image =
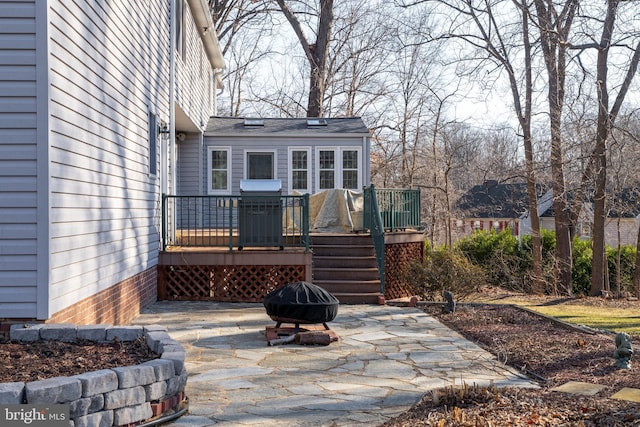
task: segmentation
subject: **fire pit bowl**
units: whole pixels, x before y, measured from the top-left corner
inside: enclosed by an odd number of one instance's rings
[[[327,329],[326,322],[332,321],[336,317],[339,303],[338,299],[330,293],[323,289],[317,286],[307,282],[290,283],[270,293],[264,297],[263,301],[267,314],[273,320],[278,322],[278,326],[282,323],[306,324],[323,323]]]

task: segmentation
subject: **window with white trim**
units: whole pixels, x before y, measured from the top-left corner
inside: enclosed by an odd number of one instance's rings
[[[276,179],[276,150],[252,150],[250,151],[245,151],[245,174],[244,172],[245,179]]]
[[[318,186],[319,190],[331,189],[335,188],[336,168],[336,164],[335,159],[336,155],[336,151],[332,149],[331,150],[321,149],[318,152],[318,174],[319,172]]]
[[[288,179],[291,192],[307,193],[310,192],[310,159],[311,157],[309,148],[297,148],[289,148],[289,179]]]
[[[316,190],[320,191],[328,189],[338,188],[358,190],[362,187],[362,156],[360,147],[324,148],[325,147],[316,149]]]
[[[209,173],[208,182],[208,194],[231,194],[231,147],[208,147],[208,169]]]
[[[360,177],[359,168],[359,154],[358,150],[342,150],[342,188],[347,189],[352,189],[356,190],[359,189],[359,175]]]

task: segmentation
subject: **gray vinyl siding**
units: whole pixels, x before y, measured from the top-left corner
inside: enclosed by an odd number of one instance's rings
[[[178,194],[183,195],[196,195],[203,194],[201,191],[202,171],[197,167],[200,163],[201,150],[201,136],[198,134],[188,134],[186,141],[178,142]]]
[[[148,109],[152,110],[160,120],[169,121],[169,2],[151,1],[137,2],[115,1],[78,2],[60,0],[50,2],[50,100],[51,132],[50,172],[51,226],[50,257],[50,309],[52,314],[157,264],[159,219],[159,179],[149,175],[149,160],[148,139]]]
[[[37,318],[38,266],[38,217],[37,108],[36,7],[34,1],[5,1],[0,4],[0,223],[0,317],[12,317]]]
[[[200,190],[203,194],[207,194],[208,173],[207,168],[207,146],[232,147],[232,194],[239,194],[239,189],[240,180],[244,178],[244,150],[276,150],[277,174],[275,178],[281,180],[283,195],[289,190],[288,174],[289,148],[294,147],[310,148],[311,160],[310,164],[311,174],[311,184],[310,189],[313,193],[316,187],[315,164],[317,147],[330,147],[334,148],[347,147],[360,147],[364,164],[368,161],[364,158],[366,154],[363,137],[332,137],[324,138],[274,137],[262,136],[253,138],[205,137],[203,150],[201,156],[201,166],[204,172]],[[362,169],[362,174],[367,173],[367,169]],[[363,176],[363,183],[368,182]]]
[[[178,54],[176,60],[177,77],[176,82],[176,98],[178,106],[190,117],[195,128],[203,130],[211,113],[210,86],[209,82],[213,80],[213,75],[210,64],[207,59],[189,7],[185,7],[186,17],[185,33],[186,39],[185,48],[186,48],[184,62]]]

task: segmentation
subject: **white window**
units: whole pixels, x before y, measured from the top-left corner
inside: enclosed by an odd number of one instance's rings
[[[341,151],[342,157],[342,188],[357,190],[361,187],[359,180],[360,175],[359,168],[360,161],[359,160],[359,150],[346,149]]]
[[[291,193],[292,192],[305,193],[309,193],[311,188],[310,181],[310,166],[311,150],[308,148],[294,147],[296,148],[289,148],[289,157],[288,180]]]
[[[316,187],[317,191],[336,188],[359,190],[362,186],[362,156],[360,147],[324,148],[325,147],[316,149]]]
[[[318,171],[318,181],[317,186],[319,190],[323,190],[336,188],[336,164],[335,160],[336,154],[336,150],[332,149],[319,149],[317,159],[318,165],[317,169]]]
[[[244,174],[245,179],[276,179],[276,150],[244,150],[245,165]]]
[[[231,194],[231,147],[208,147],[208,168],[209,172],[208,185],[208,194]]]

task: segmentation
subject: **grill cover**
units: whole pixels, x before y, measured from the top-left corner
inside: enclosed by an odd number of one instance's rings
[[[337,314],[339,302],[337,298],[325,290],[317,286],[307,282],[290,283],[270,293],[264,297],[263,302],[267,312],[271,319],[278,322],[295,323],[324,323],[333,320]]]

